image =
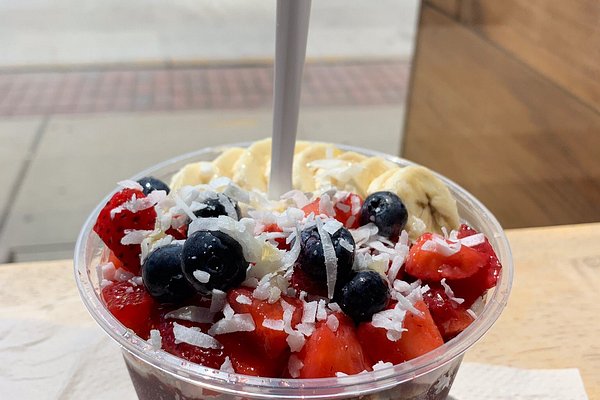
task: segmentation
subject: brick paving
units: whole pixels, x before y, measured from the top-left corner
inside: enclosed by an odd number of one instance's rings
[[[250,109],[271,107],[273,67],[265,65],[244,66],[232,65],[228,66],[199,66],[160,68],[137,68],[91,69],[56,71],[29,71],[0,72],[0,116],[119,112],[133,112],[214,109]],[[399,104],[404,102],[408,83],[409,64],[401,61],[379,61],[375,62],[314,63],[306,65],[302,101],[303,106],[342,106]]]

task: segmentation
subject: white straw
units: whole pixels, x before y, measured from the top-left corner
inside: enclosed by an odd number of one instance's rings
[[[292,189],[292,176],[293,156],[297,129],[302,76],[305,58],[310,12],[311,0],[277,0],[275,69],[274,67],[274,96],[271,165],[269,191],[270,197],[277,199],[284,193]]]

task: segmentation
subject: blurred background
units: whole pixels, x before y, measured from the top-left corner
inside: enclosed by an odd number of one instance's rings
[[[0,262],[11,262],[71,258],[76,237],[87,215],[116,182],[167,158],[207,146],[270,137],[276,0],[0,0],[0,184]],[[418,0],[313,0],[298,137],[346,143],[399,153],[410,64],[414,49],[419,4]]]
[[[334,141],[398,154],[432,168],[458,182],[484,202],[507,228],[600,221],[600,2],[589,0],[531,2],[526,0],[313,0],[298,137]],[[76,236],[87,215],[116,182],[168,157],[212,145],[267,137],[271,130],[275,0],[0,0],[0,201],[0,262],[8,262],[71,258]]]

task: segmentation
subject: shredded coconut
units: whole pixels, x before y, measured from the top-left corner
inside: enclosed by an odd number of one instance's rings
[[[450,300],[453,301],[458,304],[462,304],[465,300],[462,298],[455,297],[454,293],[450,287],[446,282],[446,278],[443,278],[440,282],[444,289],[445,293]]]
[[[236,302],[240,304],[250,305],[252,304],[252,300],[247,296],[242,294],[236,297]]]
[[[391,362],[387,362],[379,361],[377,363],[372,366],[372,368],[374,371],[381,370],[386,368],[393,367],[393,365]]]
[[[152,230],[132,230],[128,229],[124,231],[125,235],[121,239],[120,243],[123,245],[141,244],[144,239],[151,233],[154,231]]]
[[[148,343],[150,343],[153,349],[156,350],[160,350],[162,347],[162,339],[161,335],[159,331],[153,328],[150,332],[150,338],[148,339]]]
[[[332,332],[336,332],[339,326],[339,321],[335,315],[332,314],[328,316],[327,319],[326,323]]]
[[[264,327],[272,330],[279,331],[283,331],[284,329],[284,321],[282,320],[264,319],[262,325]]]
[[[255,330],[255,325],[251,314],[236,314],[229,318],[225,318],[218,321],[210,328],[208,333],[213,336],[227,333],[253,331]]]
[[[235,373],[232,363],[229,357],[227,355],[223,363],[220,367],[220,371],[230,373]]]
[[[175,319],[186,320],[199,323],[213,323],[215,313],[208,308],[196,306],[185,306],[169,312],[165,314],[165,319]]]
[[[194,327],[187,327],[173,322],[173,331],[175,339],[175,344],[182,343],[187,343],[198,347],[212,349],[221,349],[222,345],[213,337],[202,332],[201,332],[200,328]]]
[[[201,283],[208,283],[210,280],[211,276],[208,272],[200,270],[197,270],[192,273],[195,279],[199,281]]]
[[[319,321],[322,321],[327,319],[326,303],[322,298],[318,303],[316,315],[316,319]]]
[[[288,334],[286,341],[292,352],[297,352],[301,351],[306,341],[306,340],[302,332],[298,331],[293,331]]]
[[[317,219],[317,229],[321,240],[326,270],[327,280],[328,298],[333,299],[337,276],[337,265],[338,259],[331,238],[327,232],[323,228],[322,220]]]
[[[210,307],[210,312],[215,313],[221,311],[225,307],[226,301],[226,293],[222,291],[217,289],[213,289],[212,292],[211,302]]]
[[[288,364],[288,369],[292,378],[298,378],[300,374],[300,372],[304,365],[300,359],[295,355],[292,354],[289,359]]]
[[[460,243],[465,246],[469,247],[473,247],[484,243],[485,241],[485,237],[483,233],[478,233],[474,235],[473,235],[460,239]]]

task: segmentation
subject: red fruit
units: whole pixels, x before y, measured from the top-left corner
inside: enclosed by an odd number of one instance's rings
[[[395,342],[388,339],[386,329],[374,327],[371,322],[362,323],[358,328],[357,334],[365,352],[373,364],[380,361],[389,362],[396,364],[415,358],[428,352],[442,345],[444,341],[426,305],[423,301],[416,302],[414,306],[424,314],[420,316],[407,312],[402,326],[408,331],[403,332],[401,338]],[[387,308],[392,310],[396,304],[392,304]]]
[[[486,238],[484,242],[471,248],[485,256],[487,261],[485,265],[482,269],[472,276],[464,279],[453,280],[449,280],[448,283],[452,288],[456,296],[466,299],[464,305],[470,306],[474,301],[485,293],[485,291],[495,286],[501,271],[502,267],[490,243]],[[458,233],[458,238],[464,238],[478,233],[468,226],[464,224],[462,224]]]
[[[359,373],[365,370],[371,371],[371,366],[364,354],[363,349],[358,339],[352,320],[342,313],[334,313],[340,324],[334,333],[324,321],[318,323],[315,331],[307,340],[302,350],[298,353],[298,357],[303,364],[299,378],[310,378],[335,377],[337,371],[350,375]]]
[[[327,297],[328,293],[326,284],[324,284],[315,280],[304,272],[303,269],[298,266],[295,266],[290,280],[290,285],[299,292],[302,291],[306,292],[308,294],[315,295],[323,297]]]
[[[349,193],[346,196],[337,201],[332,198],[334,213],[334,215],[327,215],[330,217],[334,217],[346,227],[354,229],[359,227],[359,220],[358,215],[353,215],[352,212],[353,208],[352,206],[353,202],[358,202],[362,207],[363,200],[357,194]],[[302,208],[306,216],[310,215],[312,212],[316,215],[325,214],[320,209],[320,198],[317,198]]]
[[[345,227],[351,229],[355,229],[359,227],[359,216],[360,208],[363,204],[363,200],[357,194],[353,193],[348,193],[345,197],[341,199],[335,204],[334,209],[336,213],[335,217],[339,222],[343,223]],[[353,203],[358,203],[359,207],[356,215],[352,214],[353,208]]]
[[[467,311],[467,307],[463,304],[458,304],[450,300],[442,287],[436,286],[430,283],[430,290],[423,295],[423,300],[427,305],[432,316],[442,336],[446,341],[451,339],[468,327],[472,323],[474,319]]]
[[[315,215],[326,214],[321,212],[320,207],[320,197],[318,197],[310,203],[306,205],[302,208],[306,216],[310,215],[312,213]]]
[[[283,331],[274,330],[263,326],[264,319],[275,320],[282,320],[284,316],[284,309],[280,299],[271,305],[266,301],[254,299],[252,295],[252,290],[246,288],[232,289],[228,294],[227,297],[229,303],[236,313],[249,313],[252,315],[256,329],[251,332],[240,332],[240,336],[245,336],[244,342],[250,343],[254,346],[263,350],[265,357],[272,359],[278,359],[289,351],[289,347],[286,341],[288,334]],[[282,300],[289,304],[295,308],[292,315],[291,324],[293,328],[302,321],[303,305],[300,300],[282,295]],[[245,296],[253,301],[251,305],[240,303],[237,299],[240,295]]]
[[[248,337],[250,332],[238,332],[222,335],[217,335],[216,339],[224,345],[225,353],[229,357],[235,371],[240,374],[264,377],[280,377],[287,364],[289,352],[283,353],[276,358],[268,357],[273,355],[267,355],[260,346],[256,346],[256,342]]]
[[[206,334],[210,324],[199,324],[188,321],[181,320],[163,319],[156,328],[160,332],[162,340],[162,349],[174,355],[195,363],[211,368],[218,369],[224,363],[226,355],[224,349],[209,349],[196,346],[186,343],[175,343],[175,339],[173,331],[173,326],[174,322],[187,327],[198,327]]]
[[[279,249],[288,251],[291,247],[290,244],[286,243],[286,238],[274,238],[275,242],[276,242]],[[271,224],[266,226],[265,225],[264,232],[283,232],[283,230],[276,224]]]
[[[125,234],[125,230],[150,230],[154,229],[156,217],[156,213],[153,207],[135,212],[135,213],[127,209],[122,210],[111,217],[111,211],[131,200],[134,196],[138,199],[146,197],[141,190],[130,189],[123,189],[111,198],[101,211],[98,217],[93,229],[103,241],[108,248],[113,251],[115,255],[123,264],[123,268],[135,274],[139,274],[141,246],[137,244],[125,245],[121,244],[121,240]]]
[[[102,289],[101,296],[107,308],[123,325],[132,330],[140,337],[147,339],[151,328],[153,311],[157,305],[151,296],[148,294],[143,285],[134,286],[131,282],[125,281],[123,282],[114,282]]]
[[[442,278],[453,279],[463,279],[472,276],[485,267],[487,260],[487,256],[467,246],[461,246],[459,251],[451,255],[444,255],[437,252],[422,249],[423,245],[434,237],[432,233],[426,233],[421,236],[411,248],[405,264],[406,272],[415,277],[423,280],[440,282]]]
[[[169,235],[170,235],[176,240],[183,240],[187,239],[187,231],[189,226],[188,225],[184,225],[177,229],[171,227],[164,232]]]

